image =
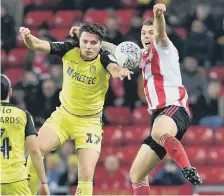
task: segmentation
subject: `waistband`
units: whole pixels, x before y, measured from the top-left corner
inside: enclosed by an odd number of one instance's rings
[[[74,114],[69,111],[62,105],[61,106],[65,111],[74,116],[80,118],[97,118],[102,117],[102,111],[99,112],[95,114],[85,115],[78,115]]]

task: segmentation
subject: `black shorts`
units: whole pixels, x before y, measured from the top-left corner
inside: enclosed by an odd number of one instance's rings
[[[173,105],[160,109],[158,109],[154,111],[151,117],[151,127],[153,127],[153,124],[156,118],[161,115],[166,115],[172,118],[175,122],[177,126],[177,133],[176,138],[180,141],[184,135],[188,128],[190,124],[190,119],[188,114],[185,108]],[[166,154],[166,152],[165,148],[156,143],[151,136],[151,132],[150,131],[150,135],[144,140],[142,144],[145,144],[151,147],[151,149],[155,151],[156,153],[156,154],[160,157],[161,161]]]

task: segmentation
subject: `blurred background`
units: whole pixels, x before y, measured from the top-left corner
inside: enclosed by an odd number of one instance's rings
[[[165,3],[167,7],[166,17],[167,25],[167,34],[179,51],[183,83],[188,92],[190,107],[192,114],[192,124],[183,140],[186,151],[193,166],[197,167],[203,182],[202,186],[195,188],[185,181],[180,170],[169,158],[165,158],[157,169],[149,175],[149,180],[152,187],[152,194],[159,195],[183,195],[224,194],[224,188],[224,0],[185,0],[56,0],[1,0],[1,72],[5,74],[11,79],[14,91],[11,101],[18,106],[29,111],[33,116],[38,129],[50,115],[60,103],[58,96],[62,86],[62,66],[61,59],[55,56],[47,56],[42,53],[28,50],[24,44],[18,30],[21,25],[30,28],[32,34],[42,39],[53,41],[74,41],[67,35],[72,25],[78,25],[83,22],[92,21],[105,25],[108,31],[108,41],[117,44],[126,40],[132,41],[140,45],[140,31],[143,20],[153,18],[152,8],[155,3]],[[110,87],[106,99],[104,114],[104,135],[101,156],[96,169],[94,181],[94,194],[132,194],[128,173],[132,162],[143,140],[148,134],[150,130],[149,116],[143,89],[141,69],[136,69],[131,81],[110,79]],[[50,188],[52,194],[74,194],[77,183],[77,160],[74,143],[70,140],[59,149],[47,155],[45,161]]]

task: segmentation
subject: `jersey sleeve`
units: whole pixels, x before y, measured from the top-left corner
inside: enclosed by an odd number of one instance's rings
[[[32,116],[30,115],[28,111],[24,111],[26,112],[27,121],[25,129],[25,137],[32,135],[37,135],[37,133],[33,120]]]
[[[111,63],[118,64],[116,59],[114,55],[110,54],[110,52],[105,50],[104,52],[102,49],[100,53],[101,57],[101,62],[104,68],[107,69],[107,66]]]
[[[76,42],[49,42],[50,44],[50,55],[56,55],[62,57],[69,51],[74,48],[77,47],[79,47],[79,45],[78,41],[74,41]]]

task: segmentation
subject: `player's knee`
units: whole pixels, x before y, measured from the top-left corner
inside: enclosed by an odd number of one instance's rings
[[[162,132],[162,131],[156,128],[154,129],[152,129],[151,134],[151,136],[153,139],[154,140],[158,143],[159,143],[161,136],[167,132]]]
[[[93,176],[94,172],[91,168],[87,168],[83,167],[84,168],[80,168],[79,171],[80,172],[79,175],[79,180],[82,181],[92,181],[93,180]]]

